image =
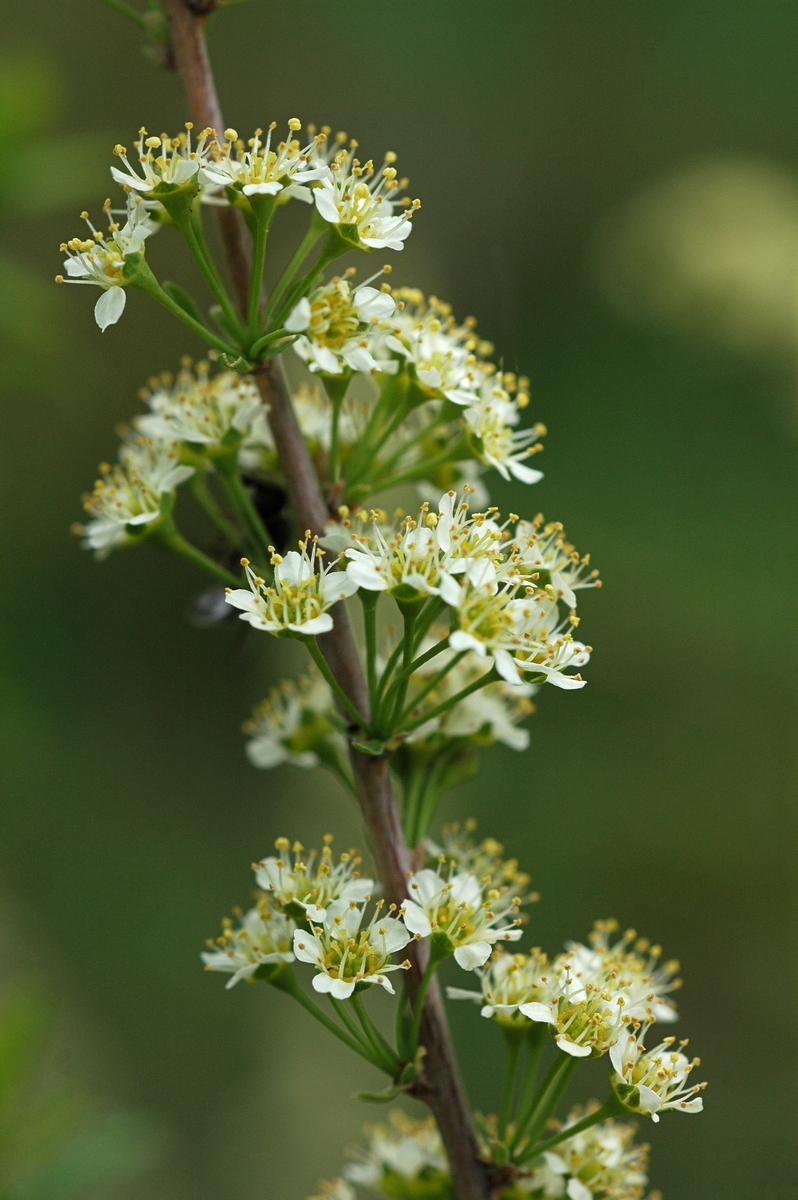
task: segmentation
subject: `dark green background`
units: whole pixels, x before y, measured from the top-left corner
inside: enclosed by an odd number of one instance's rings
[[[527,755],[491,752],[480,778],[448,799],[448,814],[472,814],[522,860],[542,893],[530,937],[551,949],[608,913],[658,940],[683,962],[682,1023],[711,1083],[704,1115],[645,1128],[654,1146],[652,1180],[670,1200],[793,1200],[798,1194],[794,1161],[796,1094],[794,859],[795,583],[795,376],[786,364],[751,360],[688,337],[626,325],[601,299],[589,266],[598,221],[695,154],[740,153],[798,171],[798,9],[792,3],[552,2],[358,4],[257,1],[216,17],[210,38],[227,121],[244,130],[295,115],[356,134],[367,155],[394,148],[424,206],[405,252],[392,258],[395,282],[420,285],[475,315],[506,361],[533,377],[532,417],[549,425],[542,485],[494,489],[497,502],[559,518],[603,572],[604,592],[586,597],[582,630],[596,650],[583,693],[544,691]],[[147,550],[95,564],[67,534],[99,459],[114,455],[116,424],[134,411],[137,387],[196,345],[135,294],[121,323],[101,336],[91,320],[95,293],[53,288],[2,346],[1,508],[2,889],[18,916],[13,933],[30,972],[53,981],[88,1029],[114,1102],[144,1108],[167,1128],[169,1151],[160,1171],[129,1193],[173,1200],[302,1200],[375,1114],[349,1097],[368,1078],[279,996],[202,975],[196,955],[224,912],[250,894],[249,864],[282,832],[312,843],[327,829],[358,837],[355,815],[325,775],[286,769],[260,775],[244,761],[239,723],[293,656],[274,641],[241,638],[237,625],[203,633],[186,624],[185,608],[200,582],[191,569]],[[92,133],[130,145],[138,126],[173,129],[187,117],[177,80],[144,60],[137,30],[92,0],[42,0],[3,7],[4,52],[48,62],[63,86],[51,132]],[[96,181],[58,219],[29,211],[2,232],[2,247],[47,282],[59,267],[58,242],[78,232],[77,209],[99,206],[110,190],[104,155],[95,151]],[[502,1060],[497,1032],[465,1005],[451,1013],[475,1105],[495,1107]],[[164,276],[191,278],[163,233],[149,255]]]

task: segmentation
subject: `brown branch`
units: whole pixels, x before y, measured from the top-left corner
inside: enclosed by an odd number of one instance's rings
[[[424,1062],[424,1081],[417,1094],[432,1108],[446,1149],[458,1200],[490,1200],[493,1182],[500,1182],[492,1165],[481,1160],[468,1104],[455,1055],[439,987],[434,981],[426,999],[421,1036],[427,1052]],[[280,370],[272,359],[257,374],[258,387],[269,408],[269,420],[299,526],[321,535],[330,516]],[[367,757],[351,750],[352,767],[362,813],[378,871],[389,898],[399,902],[407,896],[406,879],[410,861],[391,788],[386,758]],[[223,131],[224,127],[204,37],[204,17],[197,13],[197,0],[165,0],[176,64],[184,85],[195,124]],[[337,606],[334,629],[321,640],[323,652],[337,681],[366,720],[369,716],[368,695],[350,625],[341,605]],[[238,212],[223,208],[218,210],[228,265],[240,302],[245,304],[248,279],[249,246],[246,228]],[[425,963],[423,953],[415,953],[408,979],[409,996],[414,999]]]

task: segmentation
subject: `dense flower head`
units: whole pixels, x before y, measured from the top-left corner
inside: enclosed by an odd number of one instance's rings
[[[322,852],[311,850],[307,855],[299,842],[290,843],[286,837],[277,838],[275,845],[278,853],[253,864],[257,884],[280,910],[289,910],[297,917],[304,915],[307,919],[322,920],[326,909],[335,901],[362,903],[371,894],[375,886],[374,879],[360,876],[361,857],[356,850],[341,853],[336,862],[331,847],[332,835],[324,835]]]
[[[282,680],[256,708],[251,718],[243,727],[249,738],[246,749],[249,760],[258,768],[270,768],[286,763],[305,768],[315,767],[320,761],[318,752],[324,742],[342,749],[344,742],[329,719],[335,712],[331,690],[319,671],[314,668],[291,680]]]
[[[511,685],[500,680],[468,695],[444,711],[426,721],[408,735],[406,742],[412,745],[429,745],[456,738],[466,739],[474,745],[485,746],[498,742],[518,751],[526,750],[529,743],[529,731],[520,725],[535,709],[529,698],[538,690],[532,684]],[[463,658],[452,649],[446,649],[418,669],[412,677],[408,697],[412,705],[415,692],[422,698],[413,706],[411,715],[415,720],[451,699],[490,670],[490,664],[475,654],[468,651]],[[419,651],[423,655],[446,632],[433,630],[433,634],[420,644]],[[428,681],[448,667],[447,673],[428,691]]]
[[[168,371],[150,380],[147,388],[142,390],[141,397],[148,404],[150,412],[137,418],[135,422],[136,428],[149,437],[185,442],[197,447],[219,448],[231,430],[243,437],[250,435],[255,421],[265,415],[266,408],[252,379],[230,371],[222,371],[212,375],[208,361],[199,361],[195,366],[190,358],[184,358],[175,377]]]
[[[248,560],[242,559],[250,589],[226,589],[226,603],[241,610],[241,617],[255,628],[286,636],[296,635],[313,636],[332,630],[333,620],[327,609],[355,592],[356,586],[346,573],[334,569],[335,563],[325,568],[323,564],[323,549],[318,547],[316,538],[310,539],[309,530],[304,541],[299,542],[300,550],[290,552],[283,557],[271,548],[271,564],[274,568],[273,585],[268,585],[265,580],[254,572]]]
[[[183,131],[174,136],[163,133],[159,136],[149,135],[143,126],[139,131],[139,140],[135,143],[141,174],[130,164],[125,146],[117,144],[114,148],[114,154],[124,165],[124,170],[111,166],[111,173],[115,181],[125,187],[146,194],[164,185],[179,186],[197,177],[197,183],[202,181],[201,172],[207,161],[215,135],[212,129],[203,129],[196,142],[192,142],[193,123],[187,122]]]
[[[522,1191],[542,1200],[558,1200],[561,1196],[573,1200],[642,1200],[647,1186],[648,1145],[634,1143],[635,1125],[610,1120],[577,1133],[562,1142],[553,1150],[545,1153],[542,1162],[534,1168],[529,1176],[520,1178],[515,1185]],[[577,1107],[561,1128],[565,1130],[586,1115]],[[588,1112],[595,1110],[594,1105],[588,1107]]]
[[[445,936],[457,962],[464,970],[474,970],[486,962],[496,941],[517,941],[522,935],[519,912],[523,899],[523,888],[516,889],[490,875],[480,877],[467,870],[460,870],[454,862],[447,863],[445,855],[441,853],[437,869],[425,868],[410,875],[408,881],[408,899],[403,903],[402,910],[406,925],[413,932],[424,938],[433,934]],[[511,882],[523,883],[527,877],[519,876]]]
[[[111,218],[111,201],[106,199],[104,209],[109,219],[108,234],[104,235],[93,225],[87,212],[81,213],[91,232],[91,237],[86,239],[75,237],[60,245],[61,251],[67,255],[64,265],[67,278],[57,274],[56,282],[84,283],[100,287],[103,291],[95,306],[95,320],[102,331],[119,320],[126,305],[126,281],[125,270],[128,259],[142,251],[145,240],[157,227],[150,219],[148,211],[141,199],[131,194],[128,198],[126,210],[127,219],[123,227]]]
[[[380,169],[376,169],[372,160],[363,163],[356,157],[357,141],[351,140],[347,149],[340,148],[330,161],[325,175],[313,190],[313,198],[319,213],[325,221],[356,233],[360,245],[367,249],[389,248],[400,251],[412,228],[412,215],[420,206],[420,200],[398,199],[392,198],[406,186],[406,181],[398,179],[395,166],[396,154],[388,152]]]
[[[236,927],[228,917],[222,921],[222,934],[214,941],[207,941],[209,949],[201,954],[206,970],[228,973],[232,976],[225,987],[231,988],[242,979],[250,979],[260,966],[282,962],[292,962],[294,958],[291,948],[295,924],[288,916],[271,908],[265,896],[258,901],[257,905],[244,914],[238,913],[239,923]]]
[[[630,1111],[651,1117],[654,1122],[659,1122],[661,1112],[669,1110],[688,1113],[697,1113],[703,1110],[703,1100],[700,1094],[706,1083],[692,1085],[690,1081],[691,1072],[701,1063],[699,1058],[689,1059],[683,1052],[688,1043],[685,1038],[677,1046],[675,1037],[668,1037],[651,1050],[646,1050],[643,1043],[646,1029],[643,1025],[642,1032],[637,1028],[626,1029],[609,1052],[615,1073],[612,1078],[612,1085],[616,1095]]]
[[[264,138],[262,129],[258,128],[246,143],[233,128],[225,130],[223,140],[215,139],[211,146],[208,160],[203,164],[202,179],[221,187],[232,187],[249,197],[256,195],[279,196],[280,201],[295,198],[311,203],[312,199],[311,190],[306,185],[319,181],[330,173],[326,164],[311,161],[316,141],[314,137],[304,148],[294,135],[303,128],[298,118],[291,118],[288,123],[289,131],[288,138],[272,146],[272,137],[277,123],[271,122]]]
[[[311,371],[335,375],[347,371],[396,373],[396,361],[385,355],[379,363],[374,357],[383,329],[396,308],[387,284],[381,289],[370,286],[372,279],[354,289],[351,281],[355,269],[351,269],[343,276],[336,276],[299,301],[286,318],[285,327],[289,332],[303,334],[294,345],[295,352],[308,364]],[[386,273],[391,268],[385,268],[379,274]]]
[[[438,1183],[449,1184],[449,1169],[442,1142],[433,1117],[414,1121],[399,1109],[393,1109],[387,1123],[374,1126],[369,1131],[369,1144],[344,1169],[344,1177],[349,1182],[383,1194],[396,1195],[398,1181],[417,1181],[426,1183],[428,1189]]]
[[[330,995],[339,1000],[350,998],[357,986],[379,985],[389,992],[395,991],[387,975],[392,971],[409,968],[409,962],[397,963],[391,961],[393,954],[402,949],[414,938],[401,919],[381,913],[385,903],[382,899],[376,903],[370,918],[366,920],[369,897],[363,903],[342,899],[329,903],[321,918],[310,917],[311,931],[297,930],[294,935],[293,949],[297,960],[313,965],[316,969],[312,985],[317,992]],[[397,905],[390,904],[388,914],[397,912]]]
[[[552,968],[545,954],[538,947],[525,954],[511,954],[497,946],[489,960],[477,973],[480,979],[481,991],[474,992],[452,987],[447,988],[447,995],[452,999],[470,1000],[481,1005],[481,1016],[497,1020],[501,1024],[515,1027],[526,1025],[528,1020],[520,1011],[521,1005],[547,998],[551,995]]]
[[[84,535],[84,546],[95,550],[102,558],[114,548],[135,540],[129,529],[139,530],[161,517],[163,496],[173,495],[176,488],[194,474],[194,468],[180,463],[180,448],[178,444],[127,434],[119,451],[119,462],[113,466],[106,463],[100,464],[100,476],[90,494],[84,497],[84,508],[91,518],[86,526],[75,525],[75,532]]]
[[[493,350],[492,344],[479,340],[476,334],[476,320],[470,317],[460,326],[452,315],[451,306],[432,296],[427,300],[419,289],[405,288],[394,289],[393,295],[397,303],[397,311],[390,325],[390,332],[386,339],[386,347],[413,365],[418,382],[433,396],[442,397],[458,405],[469,405],[474,403],[484,382],[496,370],[492,363],[483,361]]]

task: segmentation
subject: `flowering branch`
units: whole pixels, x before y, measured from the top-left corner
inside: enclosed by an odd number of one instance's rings
[[[427,1051],[425,1099],[432,1108],[441,1131],[460,1200],[489,1200],[491,1193],[491,1169],[479,1156],[477,1140],[457,1063],[439,990],[431,987],[425,1003],[422,1034]],[[323,535],[329,517],[313,465],[279,370],[269,361],[256,374],[258,387],[269,408],[269,422],[300,526]],[[352,749],[351,758],[358,796],[381,880],[398,902],[406,895],[406,876],[409,860],[384,760],[367,757]],[[203,19],[195,17],[184,0],[164,0],[177,64],[195,121],[202,127],[224,128],[203,34]],[[367,687],[360,669],[356,647],[347,621],[342,617],[321,640],[323,654],[337,683],[357,711],[368,721],[370,711]],[[244,228],[238,213],[221,208],[222,231],[230,271],[242,308],[246,312],[249,255]],[[426,966],[421,955],[415,954],[409,984],[410,996],[416,995]]]

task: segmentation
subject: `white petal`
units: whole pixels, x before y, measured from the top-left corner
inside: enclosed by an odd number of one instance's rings
[[[307,329],[311,316],[311,307],[308,299],[304,296],[291,311],[285,321],[284,327],[291,332],[302,332]]]
[[[421,369],[417,370],[417,374],[420,381],[426,386],[437,389],[441,384],[441,376],[437,369],[432,368],[428,369]]]
[[[282,190],[283,186],[280,182],[267,182],[269,183],[251,184],[243,186],[243,192],[246,196],[263,194],[268,195],[275,195]]]
[[[334,188],[322,186],[321,188],[314,189],[314,198],[317,210],[324,220],[332,224],[339,224],[340,218],[334,199]]]
[[[124,310],[126,302],[126,292],[122,287],[113,286],[102,293],[95,306],[94,313],[96,322],[101,331],[118,322]]]
[[[561,1051],[575,1058],[586,1057],[591,1054],[591,1047],[580,1045],[570,1041],[563,1035],[557,1035],[554,1040]]]
[[[418,934],[422,937],[426,937],[430,935],[432,931],[430,922],[427,916],[419,905],[410,900],[405,900],[403,906],[403,918],[406,926],[411,933]]]
[[[519,1011],[525,1016],[532,1021],[550,1024],[553,1023],[553,1012],[550,1006],[537,1002],[529,1002],[519,1006]]]
[[[522,463],[515,460],[511,460],[506,464],[512,475],[520,481],[529,484],[535,484],[543,478],[543,472],[529,467]]]
[[[483,965],[489,958],[493,948],[489,942],[479,941],[467,945],[458,947],[454,953],[455,961],[465,970],[473,970]]]
[[[593,1193],[576,1176],[569,1179],[567,1186],[567,1194],[570,1200],[593,1200]]]
[[[329,613],[322,613],[317,617],[303,623],[289,623],[287,628],[293,632],[301,633],[308,636],[316,636],[320,634],[329,632],[334,626],[333,619]]]
[[[317,965],[319,958],[323,957],[320,943],[314,935],[302,930],[295,930],[293,940],[293,953],[299,961]]]

